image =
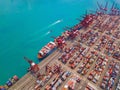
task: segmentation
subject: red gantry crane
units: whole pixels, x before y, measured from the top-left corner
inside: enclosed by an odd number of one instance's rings
[[[34,74],[35,74],[40,70],[38,64],[35,63],[31,60],[26,57],[23,58],[30,64],[30,68],[27,70],[29,71]]]

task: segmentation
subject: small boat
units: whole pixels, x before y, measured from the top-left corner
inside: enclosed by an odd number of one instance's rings
[[[45,57],[50,54],[50,52],[54,50],[56,48],[56,44],[53,42],[51,41],[41,49],[38,53],[38,59],[41,59]]]

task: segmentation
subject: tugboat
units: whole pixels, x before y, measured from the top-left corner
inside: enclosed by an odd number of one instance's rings
[[[56,48],[56,44],[53,42],[51,41],[46,45],[38,52],[38,57],[37,55],[38,59],[42,59],[43,58],[50,54],[50,52],[54,50]]]

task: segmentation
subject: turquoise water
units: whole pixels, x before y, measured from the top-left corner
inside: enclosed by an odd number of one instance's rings
[[[9,78],[16,74],[20,77],[21,77],[25,74],[27,69],[29,65],[22,57],[26,56],[31,59],[37,63],[39,62],[36,56],[39,49],[51,40],[52,40],[51,36],[57,36],[61,34],[64,30],[63,29],[66,25],[71,26],[75,25],[78,21],[76,21],[76,18],[84,14],[87,9],[93,10],[97,7],[96,0],[0,0],[0,84],[4,84]],[[108,0],[100,0],[101,3],[106,3],[104,2]],[[114,0],[110,0],[109,0],[109,4],[111,4]],[[117,3],[119,3],[119,0],[115,0],[116,4]],[[48,31],[52,30],[52,32]]]

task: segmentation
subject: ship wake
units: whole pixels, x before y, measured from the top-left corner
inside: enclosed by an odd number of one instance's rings
[[[57,24],[62,22],[64,20],[60,19],[62,20],[58,20],[53,23],[47,27],[51,27]]]
[[[50,29],[52,27],[62,22],[63,20],[64,19],[59,19],[61,20],[58,20],[49,25],[48,26],[41,29],[34,33],[32,33],[31,37],[39,35],[43,32],[44,32],[44,30]],[[43,35],[41,36],[43,36],[47,35],[51,33],[49,30],[48,32]]]
[[[61,20],[58,20],[54,22],[46,27],[41,29],[40,31],[34,33],[29,37],[34,37],[34,39],[31,39],[30,42],[35,42],[42,39],[43,38],[47,36],[52,33],[52,30],[48,30],[50,31],[47,30],[54,26],[62,22],[63,20],[64,19],[59,19]],[[48,32],[42,34],[41,32],[45,30],[46,31]],[[36,38],[35,39],[35,37],[36,37]]]

